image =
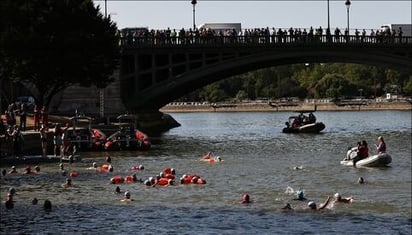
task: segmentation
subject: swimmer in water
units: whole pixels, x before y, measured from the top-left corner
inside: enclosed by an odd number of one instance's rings
[[[296,195],[297,195],[297,198],[296,198],[292,200],[306,201],[307,200],[304,196],[304,192],[299,190]]]
[[[124,195],[124,198],[120,201],[125,202],[130,202],[134,200],[132,198],[131,200],[131,196],[130,192],[126,191]]]
[[[116,195],[117,194],[120,194],[121,192],[120,188],[118,185],[115,190]]]
[[[352,203],[353,201],[353,197],[349,197],[343,198],[339,193],[335,193],[334,198],[334,202]]]
[[[10,171],[7,173],[10,174],[18,173],[15,166],[12,166]]]
[[[243,194],[242,199],[242,200],[236,202],[239,204],[248,204],[252,202],[250,199],[250,198],[249,194]]]
[[[316,204],[314,201],[309,201],[308,203],[308,207],[312,210],[321,210],[325,208],[326,208],[329,203],[331,198],[330,197],[329,195],[326,200],[321,204],[320,205],[318,208]]]
[[[67,178],[65,184],[64,182],[63,187],[68,188],[68,187],[72,187],[73,186],[72,181],[70,178]]]

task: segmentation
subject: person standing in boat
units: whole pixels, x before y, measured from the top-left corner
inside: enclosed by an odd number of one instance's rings
[[[386,153],[386,144],[382,136],[380,136],[379,135],[377,144],[375,144],[376,148],[378,153]]]
[[[356,157],[354,158],[353,159],[353,166],[357,167],[356,166],[356,162],[363,159],[367,158],[369,155],[369,151],[367,142],[364,140],[362,140],[360,144],[359,146],[358,144],[358,152]]]

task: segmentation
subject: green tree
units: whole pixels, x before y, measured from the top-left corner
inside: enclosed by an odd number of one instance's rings
[[[102,88],[106,86],[113,80],[110,76],[117,67],[120,53],[118,29],[110,18],[105,18],[91,0],[1,0],[0,5],[0,25],[1,29],[0,40],[0,58],[0,76],[8,76],[12,81],[24,84],[31,89],[37,101],[42,104],[48,106],[53,96],[67,87],[76,84],[88,87],[92,85]]]

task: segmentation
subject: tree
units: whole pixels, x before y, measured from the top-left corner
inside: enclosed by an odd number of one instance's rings
[[[110,76],[117,67],[120,54],[118,30],[115,23],[111,21],[110,17],[106,18],[100,13],[99,7],[95,7],[92,0],[2,0],[0,4],[0,25],[1,29],[0,40],[0,58],[0,76],[7,76],[10,80],[24,84],[32,89],[33,95],[38,103],[48,106],[53,96],[69,86],[76,84],[87,87],[94,85],[102,89],[114,80]]]

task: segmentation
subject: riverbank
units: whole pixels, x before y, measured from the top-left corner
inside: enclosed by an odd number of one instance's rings
[[[385,110],[412,110],[412,103],[406,100],[389,102],[372,102],[364,101],[342,102],[337,104],[326,101],[319,100],[316,102],[262,102],[228,103],[213,104],[209,103],[187,102],[175,102],[167,105],[160,109],[161,112],[168,113],[197,112],[293,112],[305,110],[312,111],[362,111]]]

